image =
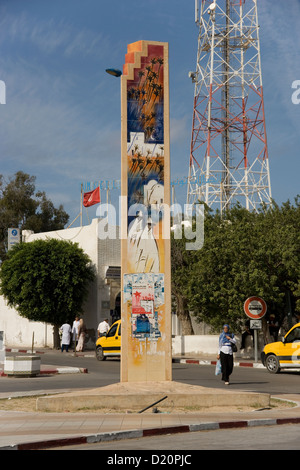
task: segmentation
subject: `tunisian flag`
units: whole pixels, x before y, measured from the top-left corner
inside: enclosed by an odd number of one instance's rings
[[[100,203],[100,189],[98,186],[95,190],[88,192],[84,193],[83,196],[83,204],[85,207],[89,207],[95,204]]]

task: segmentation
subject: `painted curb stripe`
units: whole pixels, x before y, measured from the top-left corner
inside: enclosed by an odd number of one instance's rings
[[[246,421],[236,421],[232,422],[220,422],[219,425],[219,429],[226,429],[237,428],[246,427],[248,426],[248,422]]]
[[[300,419],[299,417],[296,417],[292,418],[283,418],[277,419],[277,424],[281,425],[282,424],[296,424],[300,423]]]
[[[87,442],[86,437],[75,437],[73,438],[55,439],[47,441],[43,441],[30,443],[18,444],[17,449],[18,450],[34,450],[38,449],[55,447],[63,445],[63,446],[80,444],[84,444]]]
[[[156,428],[143,430],[143,437],[147,437],[155,435],[173,434],[178,433],[183,433],[191,431],[189,425],[183,425],[181,426],[175,426],[160,428]]]
[[[177,363],[189,364],[210,365],[216,365],[217,361],[213,360],[210,361],[208,360],[185,359],[179,359],[173,358],[172,362]],[[242,362],[234,362],[234,366],[236,367],[240,366],[241,367],[266,368],[263,364],[259,363],[246,362],[240,361]]]
[[[222,429],[244,428],[258,426],[278,425],[291,424],[296,424],[300,423],[300,417],[293,417],[289,418],[269,419],[257,419],[245,421],[210,422],[188,425],[159,428],[152,428],[141,430],[120,431],[100,434],[57,439],[36,442],[11,445],[0,447],[0,450],[32,450],[66,446],[71,445],[84,444],[116,440],[137,438],[179,433],[203,431]]]

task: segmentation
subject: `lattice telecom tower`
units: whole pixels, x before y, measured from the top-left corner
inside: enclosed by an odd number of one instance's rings
[[[195,0],[195,20],[199,29],[197,61],[196,71],[188,73],[195,84],[193,122],[187,196],[187,203],[193,204],[198,201],[205,202],[210,208],[219,208],[222,214],[231,206],[238,202],[249,210],[257,210],[262,203],[271,204],[271,190],[264,106],[257,7],[257,0],[216,0],[212,4],[211,0]]]

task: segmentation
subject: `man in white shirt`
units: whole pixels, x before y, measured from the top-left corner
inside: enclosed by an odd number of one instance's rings
[[[61,352],[65,351],[64,350],[65,347],[66,351],[67,352],[68,352],[71,336],[71,326],[66,322],[61,326],[60,331],[62,332],[61,347]]]
[[[97,331],[98,331],[98,337],[100,337],[105,336],[109,329],[109,325],[107,317],[105,320],[99,323]]]

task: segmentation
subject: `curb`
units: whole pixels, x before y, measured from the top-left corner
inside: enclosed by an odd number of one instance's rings
[[[55,374],[65,374],[84,373],[88,373],[88,369],[87,368],[69,367],[62,367],[64,368],[48,369],[49,370],[45,369],[40,371],[40,375]]]
[[[5,352],[32,354],[36,354],[41,355],[48,353],[45,351],[41,351],[29,349],[8,348],[5,348]],[[91,351],[86,351],[88,352],[76,352],[75,355],[78,357],[95,357],[95,353]],[[68,354],[73,355],[74,355],[74,350],[70,350]]]
[[[39,374],[37,374],[38,376],[43,375],[63,374],[71,374],[84,373],[88,373],[88,369],[87,368],[69,367],[65,367],[61,368],[49,369],[40,370]],[[2,371],[0,371],[0,377],[8,377],[8,374],[6,374]]]
[[[216,365],[217,360],[185,359],[173,357],[172,360],[173,363],[193,364],[204,365]],[[245,367],[262,368],[266,367],[261,363],[257,362],[237,361],[239,362],[234,361],[234,367]],[[6,352],[20,353],[33,354],[45,354],[45,351],[37,351],[28,349],[6,348],[5,349]],[[92,354],[88,357],[95,357]],[[59,371],[55,373],[60,373]]]
[[[146,437],[181,433],[228,429],[254,427],[259,426],[268,426],[290,424],[300,424],[300,417],[292,417],[294,418],[264,419],[256,419],[236,421],[215,422],[211,422],[188,425],[174,426],[159,428],[151,428],[143,430],[139,430],[119,431],[107,433],[95,434],[90,435],[56,439],[26,443],[14,444],[6,446],[0,447],[0,450],[35,450],[39,449],[44,450],[48,448],[59,447],[71,445],[95,443],[100,442],[105,442],[126,439],[130,439]]]
[[[216,365],[217,361],[215,360],[206,360],[186,359],[178,359],[174,358],[173,357],[172,362],[177,363],[193,364],[206,365]],[[241,361],[239,362],[234,362],[234,366],[245,367],[261,368],[265,368],[265,367],[262,363],[258,363]]]
[[[5,352],[23,353],[30,354],[44,354],[44,351],[38,351],[30,349],[25,349],[9,348],[5,348]]]

